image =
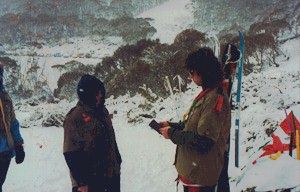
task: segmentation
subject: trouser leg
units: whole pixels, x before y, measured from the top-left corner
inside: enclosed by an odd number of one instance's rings
[[[106,191],[109,192],[120,192],[120,175],[116,175],[111,178],[107,179],[106,186]]]
[[[217,192],[230,192],[229,180],[228,175],[228,170],[229,156],[229,152],[226,151],[224,155],[224,165],[220,175],[218,183]]]
[[[190,187],[184,186],[184,192],[215,192],[215,186],[203,187]]]
[[[4,182],[6,178],[7,173],[10,163],[11,159],[9,158],[2,158],[1,156],[0,161],[0,192],[2,192],[2,187]]]

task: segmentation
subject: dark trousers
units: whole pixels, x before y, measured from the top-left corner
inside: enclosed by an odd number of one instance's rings
[[[209,187],[190,187],[184,186],[184,192],[215,192],[215,186]]]
[[[101,178],[96,178],[96,177],[92,179],[91,184],[89,186],[89,192],[120,192],[120,175],[116,175],[110,178],[108,178],[102,179],[103,183],[102,181],[101,183]]]
[[[106,192],[120,192],[120,175],[115,175],[117,176],[113,176],[113,177],[108,179],[106,183]]]
[[[2,187],[4,182],[6,178],[7,173],[11,160],[10,154],[4,154],[5,152],[4,153],[0,153],[0,192],[2,192]]]
[[[218,183],[217,192],[230,192],[230,188],[228,174],[229,155],[229,152],[225,151],[224,158],[224,165],[219,178]]]
[[[78,192],[78,187],[72,187],[72,192]]]

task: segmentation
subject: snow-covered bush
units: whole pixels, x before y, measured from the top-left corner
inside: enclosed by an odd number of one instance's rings
[[[122,37],[124,41],[130,44],[133,44],[143,39],[147,39],[152,37],[156,31],[156,29],[150,25],[150,23],[146,20],[148,19],[138,18],[134,18],[126,16],[124,17],[120,17],[111,21],[110,25],[114,28],[118,35]]]
[[[64,115],[60,114],[48,114],[48,117],[47,118],[43,120],[42,125],[44,127],[49,127],[53,126],[58,127],[62,127],[62,126],[64,119]]]
[[[0,57],[0,61],[5,65],[4,83],[6,88],[12,95],[12,97],[23,98],[23,99],[34,98],[40,101],[46,101],[53,100],[53,96],[48,84],[47,79],[43,75],[43,69],[40,68],[35,61],[29,61],[29,68],[23,72],[21,70],[21,66],[14,60],[7,57]]]
[[[193,50],[195,51],[206,44],[208,41],[207,37],[206,39],[206,34],[201,32],[194,29],[186,29],[177,35],[175,38],[173,45],[179,48],[182,48],[182,50],[186,50],[189,51]]]
[[[103,79],[108,89],[108,95],[112,94],[116,96],[125,94],[129,91],[133,95],[139,92],[139,88],[145,84],[149,88],[156,94],[159,96],[169,96],[169,88],[165,86],[165,78],[169,76],[171,86],[174,90],[183,91],[186,89],[186,84],[183,83],[182,79],[186,79],[188,75],[183,66],[188,53],[195,50],[204,45],[207,41],[204,34],[198,31],[190,29],[191,30],[186,30],[179,34],[172,45],[162,44],[157,40],[142,40],[137,42],[136,44],[123,46],[116,50],[112,57],[107,57],[103,59],[103,61],[96,66],[95,74],[102,79]],[[179,78],[178,81],[175,77]]]

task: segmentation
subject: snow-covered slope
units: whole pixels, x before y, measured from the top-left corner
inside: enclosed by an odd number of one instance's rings
[[[5,49],[6,55],[13,59],[17,61],[17,64],[21,66],[23,73],[25,73],[30,67],[33,59],[32,55],[35,54],[34,58],[37,62],[40,69],[38,72],[47,79],[49,85],[52,92],[57,86],[57,81],[62,73],[59,70],[51,68],[54,65],[62,65],[73,60],[78,61],[86,65],[95,65],[101,62],[103,57],[111,56],[116,49],[124,43],[121,37],[108,37],[104,38],[94,37],[86,37],[82,38],[73,38],[67,41],[63,41],[56,45],[45,45],[40,49],[35,48],[33,49],[25,46],[19,47],[12,47],[6,45]]]
[[[157,31],[153,38],[159,38],[162,43],[167,43],[172,44],[177,34],[184,30],[184,29],[191,28],[194,20],[193,17],[192,10],[190,6],[191,2],[190,0],[171,0],[166,2],[159,6],[151,9],[139,15],[138,17],[147,18],[152,18],[153,20],[151,24]]]
[[[252,74],[245,78],[244,89],[250,89],[249,93],[244,91],[243,106],[250,106],[241,112],[243,125],[241,132],[241,167],[247,166],[242,170],[234,167],[233,151],[235,145],[231,145],[230,167],[229,171],[232,191],[240,191],[249,187],[256,187],[260,191],[268,191],[283,188],[299,186],[293,191],[300,191],[300,176],[299,172],[300,162],[285,155],[274,161],[267,157],[260,160],[255,165],[251,165],[254,156],[262,154],[262,150],[258,150],[259,146],[272,139],[263,132],[265,128],[261,123],[266,119],[280,123],[284,118],[284,111],[280,108],[282,100],[287,105],[292,105],[289,110],[293,110],[296,116],[300,118],[299,97],[299,67],[297,50],[299,50],[299,39],[285,43],[283,47],[290,59],[282,62],[280,68],[270,68],[260,74]],[[141,191],[154,192],[171,192],[175,190],[176,171],[172,165],[175,153],[175,146],[150,129],[147,125],[151,119],[139,118],[140,114],[150,113],[156,111],[158,121],[172,119],[176,121],[188,108],[192,100],[200,90],[195,85],[191,85],[190,89],[185,93],[157,102],[149,112],[136,106],[146,103],[146,99],[140,96],[133,97],[125,96],[114,99],[108,99],[107,106],[111,112],[116,111],[113,121],[116,132],[117,139],[123,159],[122,170],[122,192],[137,192]],[[30,128],[21,130],[25,139],[26,161],[21,165],[12,164],[3,191],[28,191],[63,192],[70,190],[69,173],[62,155],[62,147],[63,133],[62,128],[44,128],[35,120]],[[58,104],[47,104],[31,107],[23,105],[16,111],[22,125],[35,115],[36,111],[40,111],[44,113],[58,111],[65,113],[75,104],[63,101]],[[127,115],[131,109],[133,116],[142,120],[134,124],[128,123]],[[283,142],[287,142],[288,138],[278,126],[275,134],[279,136]],[[257,133],[257,139],[248,141],[250,131]],[[279,94],[274,85],[282,88],[283,94]],[[259,98],[265,98],[267,103],[258,103]],[[245,152],[247,146],[253,146],[252,150]],[[255,88],[259,89],[256,93]],[[287,178],[282,179],[283,175]],[[251,156],[252,152],[256,154]]]
[[[281,48],[287,57],[279,56],[276,61],[281,65],[278,67],[270,67],[259,73],[251,74],[244,79],[243,89],[242,106],[247,108],[241,112],[242,127],[240,131],[240,154],[241,164],[240,169],[234,168],[234,137],[231,138],[231,151],[229,172],[232,177],[232,186],[236,186],[237,191],[250,187],[257,187],[257,191],[273,191],[276,189],[299,187],[294,191],[300,191],[300,177],[299,170],[300,160],[295,160],[296,157],[294,149],[294,159],[286,157],[288,153],[286,150],[284,155],[275,162],[267,156],[258,160],[256,165],[252,165],[252,162],[258,158],[264,151],[260,148],[267,143],[272,145],[272,138],[267,136],[266,129],[275,129],[274,134],[278,136],[283,143],[289,144],[289,136],[283,132],[279,125],[285,118],[284,108],[288,112],[293,111],[295,116],[300,120],[300,62],[300,58],[298,53],[300,49],[300,38],[286,42]],[[282,175],[285,175],[286,179],[282,179]],[[294,165],[288,168],[287,165]],[[233,131],[230,135],[234,135]]]
[[[274,134],[280,137],[283,143],[289,143],[289,138],[278,125],[285,117],[283,109],[288,107],[288,111],[293,110],[296,117],[300,119],[300,38],[285,42],[281,47],[286,56],[281,55],[277,59],[279,67],[267,67],[260,73],[254,73],[244,77],[242,105],[244,109],[241,113],[242,126],[240,133],[240,168],[234,168],[234,137],[231,138],[231,147],[229,171],[231,190],[235,192],[256,187],[256,191],[274,191],[278,189],[293,188],[294,192],[300,192],[300,161],[287,156],[287,152],[275,161],[267,157],[259,159],[254,166],[251,162],[264,152],[259,148],[267,142],[271,143],[272,139],[266,135],[265,130],[269,128],[276,128]],[[148,127],[149,119],[139,116],[143,114],[151,114],[155,111],[157,120],[179,120],[200,90],[192,83],[189,90],[185,93],[175,95],[164,100],[159,99],[150,110],[138,107],[147,103],[146,99],[139,95],[131,98],[127,95],[116,99],[110,98],[106,101],[108,108],[111,113],[115,111],[113,121],[116,132],[117,141],[123,158],[121,181],[122,192],[172,192],[176,190],[176,185],[174,181],[177,176],[173,163],[175,152],[175,147],[170,141],[166,140]],[[20,130],[25,140],[26,158],[24,164],[18,165],[12,162],[4,188],[4,192],[65,192],[71,190],[70,176],[62,154],[63,131],[61,127],[50,127],[46,128],[41,126],[42,120],[46,118],[49,113],[58,113],[65,114],[76,104],[63,101],[57,104],[41,104],[35,107],[29,106],[19,101],[21,105],[16,106],[16,114],[22,125],[26,125],[30,128]],[[153,25],[158,29],[157,37],[161,38],[162,42],[172,43],[177,33],[186,28],[192,23],[191,11],[186,7],[191,2],[187,0],[171,0],[161,6],[141,14],[141,17],[154,17]],[[107,49],[102,46],[97,47],[87,46],[84,42],[77,47],[82,47],[82,51],[78,52],[88,53],[92,50],[105,49],[109,55],[115,49]],[[66,46],[49,48],[49,54],[58,53],[62,55],[73,55]],[[59,64],[64,63],[63,57],[59,57],[52,63]],[[128,117],[136,119],[137,123],[128,123]],[[49,68],[49,76],[57,72]]]

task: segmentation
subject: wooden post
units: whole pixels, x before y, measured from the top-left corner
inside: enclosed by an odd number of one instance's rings
[[[300,139],[299,130],[296,130],[296,147],[297,159],[300,160]]]
[[[293,112],[292,110],[291,112],[292,118],[292,122],[291,137],[291,142],[293,143],[290,143],[292,149],[292,151],[295,146],[296,149],[296,156],[298,151],[297,146],[297,133],[295,119]],[[297,159],[297,156],[296,157]]]
[[[289,156],[293,157],[292,151],[293,147],[293,128],[291,124],[292,124],[292,121],[291,123],[288,115],[286,109],[284,109],[287,120],[288,126],[291,132],[290,134],[290,138],[289,151]]]

